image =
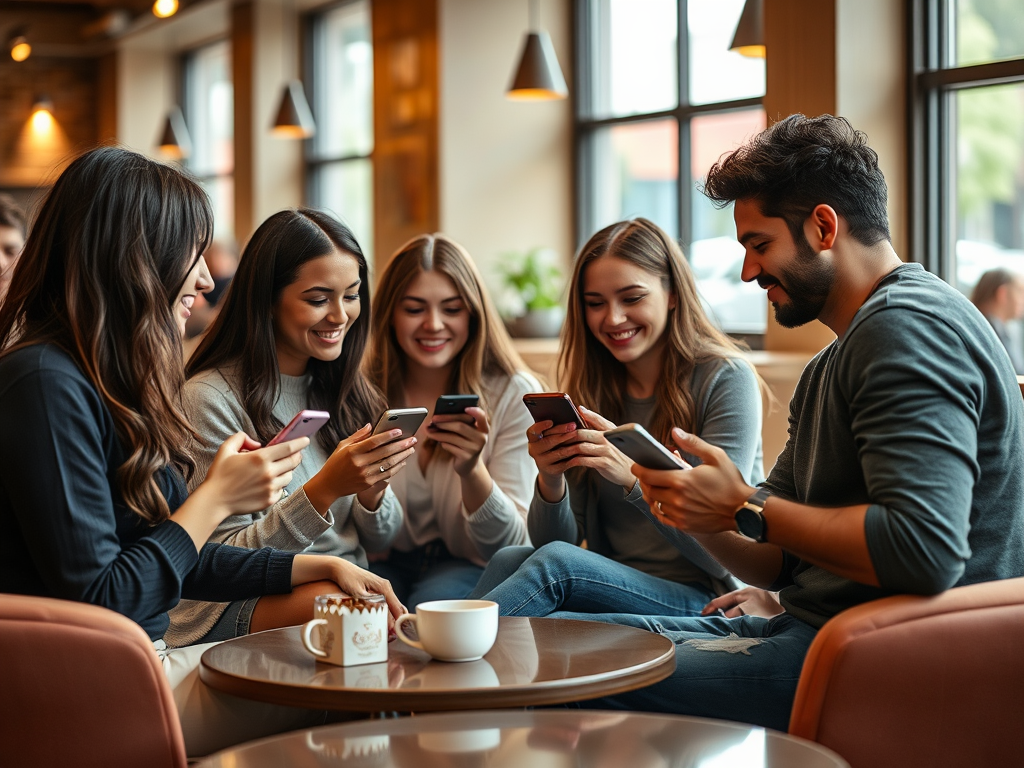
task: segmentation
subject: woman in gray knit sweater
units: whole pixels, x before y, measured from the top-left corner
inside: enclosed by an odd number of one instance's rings
[[[369,331],[369,288],[366,263],[358,243],[348,228],[323,211],[295,209],[276,213],[258,228],[246,248],[217,320],[189,362],[183,407],[199,436],[193,484],[202,481],[218,447],[226,436],[242,431],[265,444],[297,413],[305,408],[328,411],[332,418],[313,438],[280,502],[253,514],[230,517],[218,526],[211,540],[249,548],[270,547],[287,551],[332,554],[366,568],[368,553],[386,549],[402,525],[403,511],[388,484],[413,454],[414,437],[394,442],[392,433],[372,437],[370,423],[385,408],[383,397],[359,370]],[[171,626],[164,639],[175,646],[218,640],[308,619],[309,606],[261,598],[237,603],[182,602],[170,612]]]

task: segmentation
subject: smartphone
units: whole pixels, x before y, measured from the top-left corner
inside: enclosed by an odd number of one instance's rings
[[[479,396],[474,394],[456,394],[454,395],[443,395],[437,398],[434,410],[434,415],[462,415],[467,407],[474,407],[479,405]]]
[[[414,435],[429,412],[423,407],[416,408],[390,409],[385,410],[374,427],[373,434],[377,435],[398,428],[402,429],[402,434],[391,441],[403,439]]]
[[[586,425],[567,393],[531,393],[523,396],[523,401],[536,422],[551,420],[555,426],[574,422],[578,429],[586,429]]]
[[[329,421],[330,415],[327,411],[303,410],[296,415],[276,436],[266,444],[269,446],[301,437],[310,437]]]
[[[687,468],[680,458],[672,453],[664,446],[656,440],[639,424],[631,423],[603,432],[604,436],[619,450],[638,464],[648,469],[663,470],[678,470]]]

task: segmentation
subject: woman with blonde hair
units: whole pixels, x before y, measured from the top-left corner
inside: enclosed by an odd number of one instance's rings
[[[475,591],[498,601],[503,615],[547,615],[556,612],[698,615],[715,596],[735,587],[737,581],[692,538],[660,522],[644,502],[629,459],[606,440],[602,432],[622,423],[637,422],[663,444],[671,445],[670,430],[678,426],[725,450],[750,483],[761,481],[761,384],[738,345],[713,325],[702,308],[690,269],[678,245],[653,222],[639,218],[610,225],[592,236],[575,260],[559,357],[559,377],[587,423],[587,429],[545,421],[529,426],[529,448],[540,472],[529,514],[529,534],[537,550],[508,550],[495,561]],[[699,463],[695,457],[683,456],[691,464]]]
[[[475,585],[487,561],[504,546],[527,544],[526,513],[537,469],[527,453],[525,429],[532,423],[521,397],[539,386],[513,347],[469,254],[457,243],[441,234],[418,236],[404,245],[391,259],[380,278],[372,323],[372,342],[367,364],[370,379],[386,395],[390,408],[425,406],[431,411],[420,430],[417,455],[404,472],[394,478],[392,488],[405,510],[405,520],[386,561],[371,563],[371,570],[389,579],[398,595],[410,608],[425,600],[465,597]],[[453,394],[479,395],[479,405],[457,415],[433,415],[433,406],[439,396]]]

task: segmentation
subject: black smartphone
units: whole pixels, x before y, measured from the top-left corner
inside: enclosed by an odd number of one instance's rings
[[[568,394],[559,392],[557,393],[530,393],[523,396],[523,401],[536,422],[551,420],[555,426],[563,424],[575,423],[578,429],[588,428]]]
[[[474,394],[455,394],[451,395],[442,395],[437,399],[433,413],[435,415],[460,415],[464,414],[466,408],[478,406],[479,402],[479,396]]]

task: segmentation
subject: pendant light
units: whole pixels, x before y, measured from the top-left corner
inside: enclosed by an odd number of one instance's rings
[[[738,22],[734,37],[730,46],[730,50],[751,58],[765,58],[766,52],[764,41],[763,6],[764,0],[745,0],[744,6]]]
[[[564,99],[569,93],[548,32],[540,29],[538,17],[538,0],[530,0],[529,8],[530,12],[529,28],[512,82],[506,93],[507,99],[528,101]]]
[[[11,33],[7,40],[6,47],[12,59],[16,62],[22,62],[29,58],[32,52],[32,48],[23,28]]]
[[[158,149],[165,155],[176,160],[186,159],[191,153],[191,142],[181,109],[176,105],[168,113],[158,145]]]
[[[297,79],[291,79],[284,84],[276,115],[270,130],[272,135],[279,138],[294,139],[304,139],[312,137],[317,132],[312,113],[305,95],[302,82]],[[282,12],[285,17],[282,21],[285,38],[282,48],[285,58],[283,72],[290,72],[294,63],[294,57],[289,56],[294,36],[291,31],[291,20],[294,14],[292,3],[282,4]]]

